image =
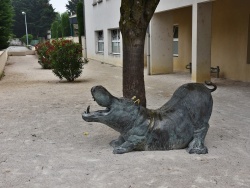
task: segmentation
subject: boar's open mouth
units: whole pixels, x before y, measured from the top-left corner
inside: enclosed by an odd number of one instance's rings
[[[110,110],[110,109],[109,107],[105,107],[107,108],[103,110],[99,110],[91,112],[90,110],[90,106],[88,106],[86,111],[82,114],[83,118],[85,117],[86,118],[97,118],[101,116],[105,116],[109,114]]]
[[[98,118],[103,117],[109,114],[110,113],[112,104],[115,97],[110,94],[103,86],[94,86],[96,87],[92,87],[91,92],[92,95],[94,100],[100,106],[106,108],[103,110],[99,110],[91,112],[90,110],[90,106],[87,107],[86,111],[82,114],[82,118],[86,121],[98,121]]]

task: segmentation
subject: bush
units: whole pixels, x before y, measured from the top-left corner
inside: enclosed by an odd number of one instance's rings
[[[20,39],[21,41],[27,45],[30,45],[25,43],[27,43],[27,39],[26,35],[23,35]],[[29,34],[28,35],[28,43],[30,43],[33,39],[33,35]]]
[[[51,52],[52,71],[53,71],[55,75],[59,77],[61,79],[65,78],[67,81],[71,82],[73,81],[81,75],[82,71],[83,65],[87,63],[89,61],[86,59],[82,60],[82,46],[69,40],[65,40],[61,39],[63,40],[56,40],[52,41],[53,47],[55,48]]]
[[[53,50],[54,50],[54,46],[49,42],[51,41],[47,41],[44,43],[40,43],[35,46],[36,52],[37,50],[38,60],[39,58],[38,63],[43,67],[41,68],[47,69],[51,69],[51,62],[50,55]]]

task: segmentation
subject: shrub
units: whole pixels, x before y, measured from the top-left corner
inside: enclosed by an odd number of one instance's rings
[[[26,35],[22,35],[24,36],[20,38],[21,41],[27,45],[30,45],[25,43],[27,43],[27,36]],[[29,34],[28,35],[28,43],[30,43],[33,39],[33,35]]]
[[[51,41],[45,41],[47,42],[37,44],[35,47],[36,50],[38,55],[38,60],[39,58],[38,63],[43,67],[41,68],[47,69],[51,69],[51,62],[50,55],[53,50],[54,50],[54,46],[49,42]]]
[[[61,79],[65,78],[67,81],[71,82],[73,81],[81,75],[82,71],[83,65],[87,63],[89,61],[86,59],[82,60],[82,46],[69,40],[65,40],[61,39],[62,40],[56,40],[52,41],[53,47],[54,45],[54,50],[52,51],[51,52],[52,70],[56,76],[57,76]]]

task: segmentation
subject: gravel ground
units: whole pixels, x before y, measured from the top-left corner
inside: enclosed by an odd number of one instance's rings
[[[73,83],[61,81],[53,75],[52,70],[42,70],[35,56],[23,56],[19,57],[11,56],[5,69],[5,75],[0,82],[0,187],[7,188],[15,187],[20,188],[67,188],[118,188],[156,188],[217,187],[221,188],[236,187],[250,187],[250,83],[239,82],[214,78],[213,82],[218,85],[218,89],[213,93],[214,107],[206,140],[206,145],[210,152],[205,155],[190,155],[185,150],[133,152],[120,155],[112,154],[112,148],[107,144],[118,136],[118,133],[103,124],[83,122],[81,114],[89,104],[95,110],[99,108],[92,99],[90,92],[91,87],[95,85],[103,85],[115,96],[122,96],[122,68],[94,61],[90,61],[84,68],[82,76]],[[167,75],[145,76],[148,107],[154,109],[159,107],[169,100],[176,88],[185,83],[190,82],[190,73],[176,73]]]

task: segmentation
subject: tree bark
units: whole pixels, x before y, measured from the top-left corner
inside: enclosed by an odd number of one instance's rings
[[[140,104],[146,107],[145,85],[144,80],[144,46],[146,33],[149,23],[160,0],[121,0],[120,16],[120,20],[119,24],[122,35],[123,41],[123,96],[127,98],[131,98],[135,95],[137,99],[140,99]]]

